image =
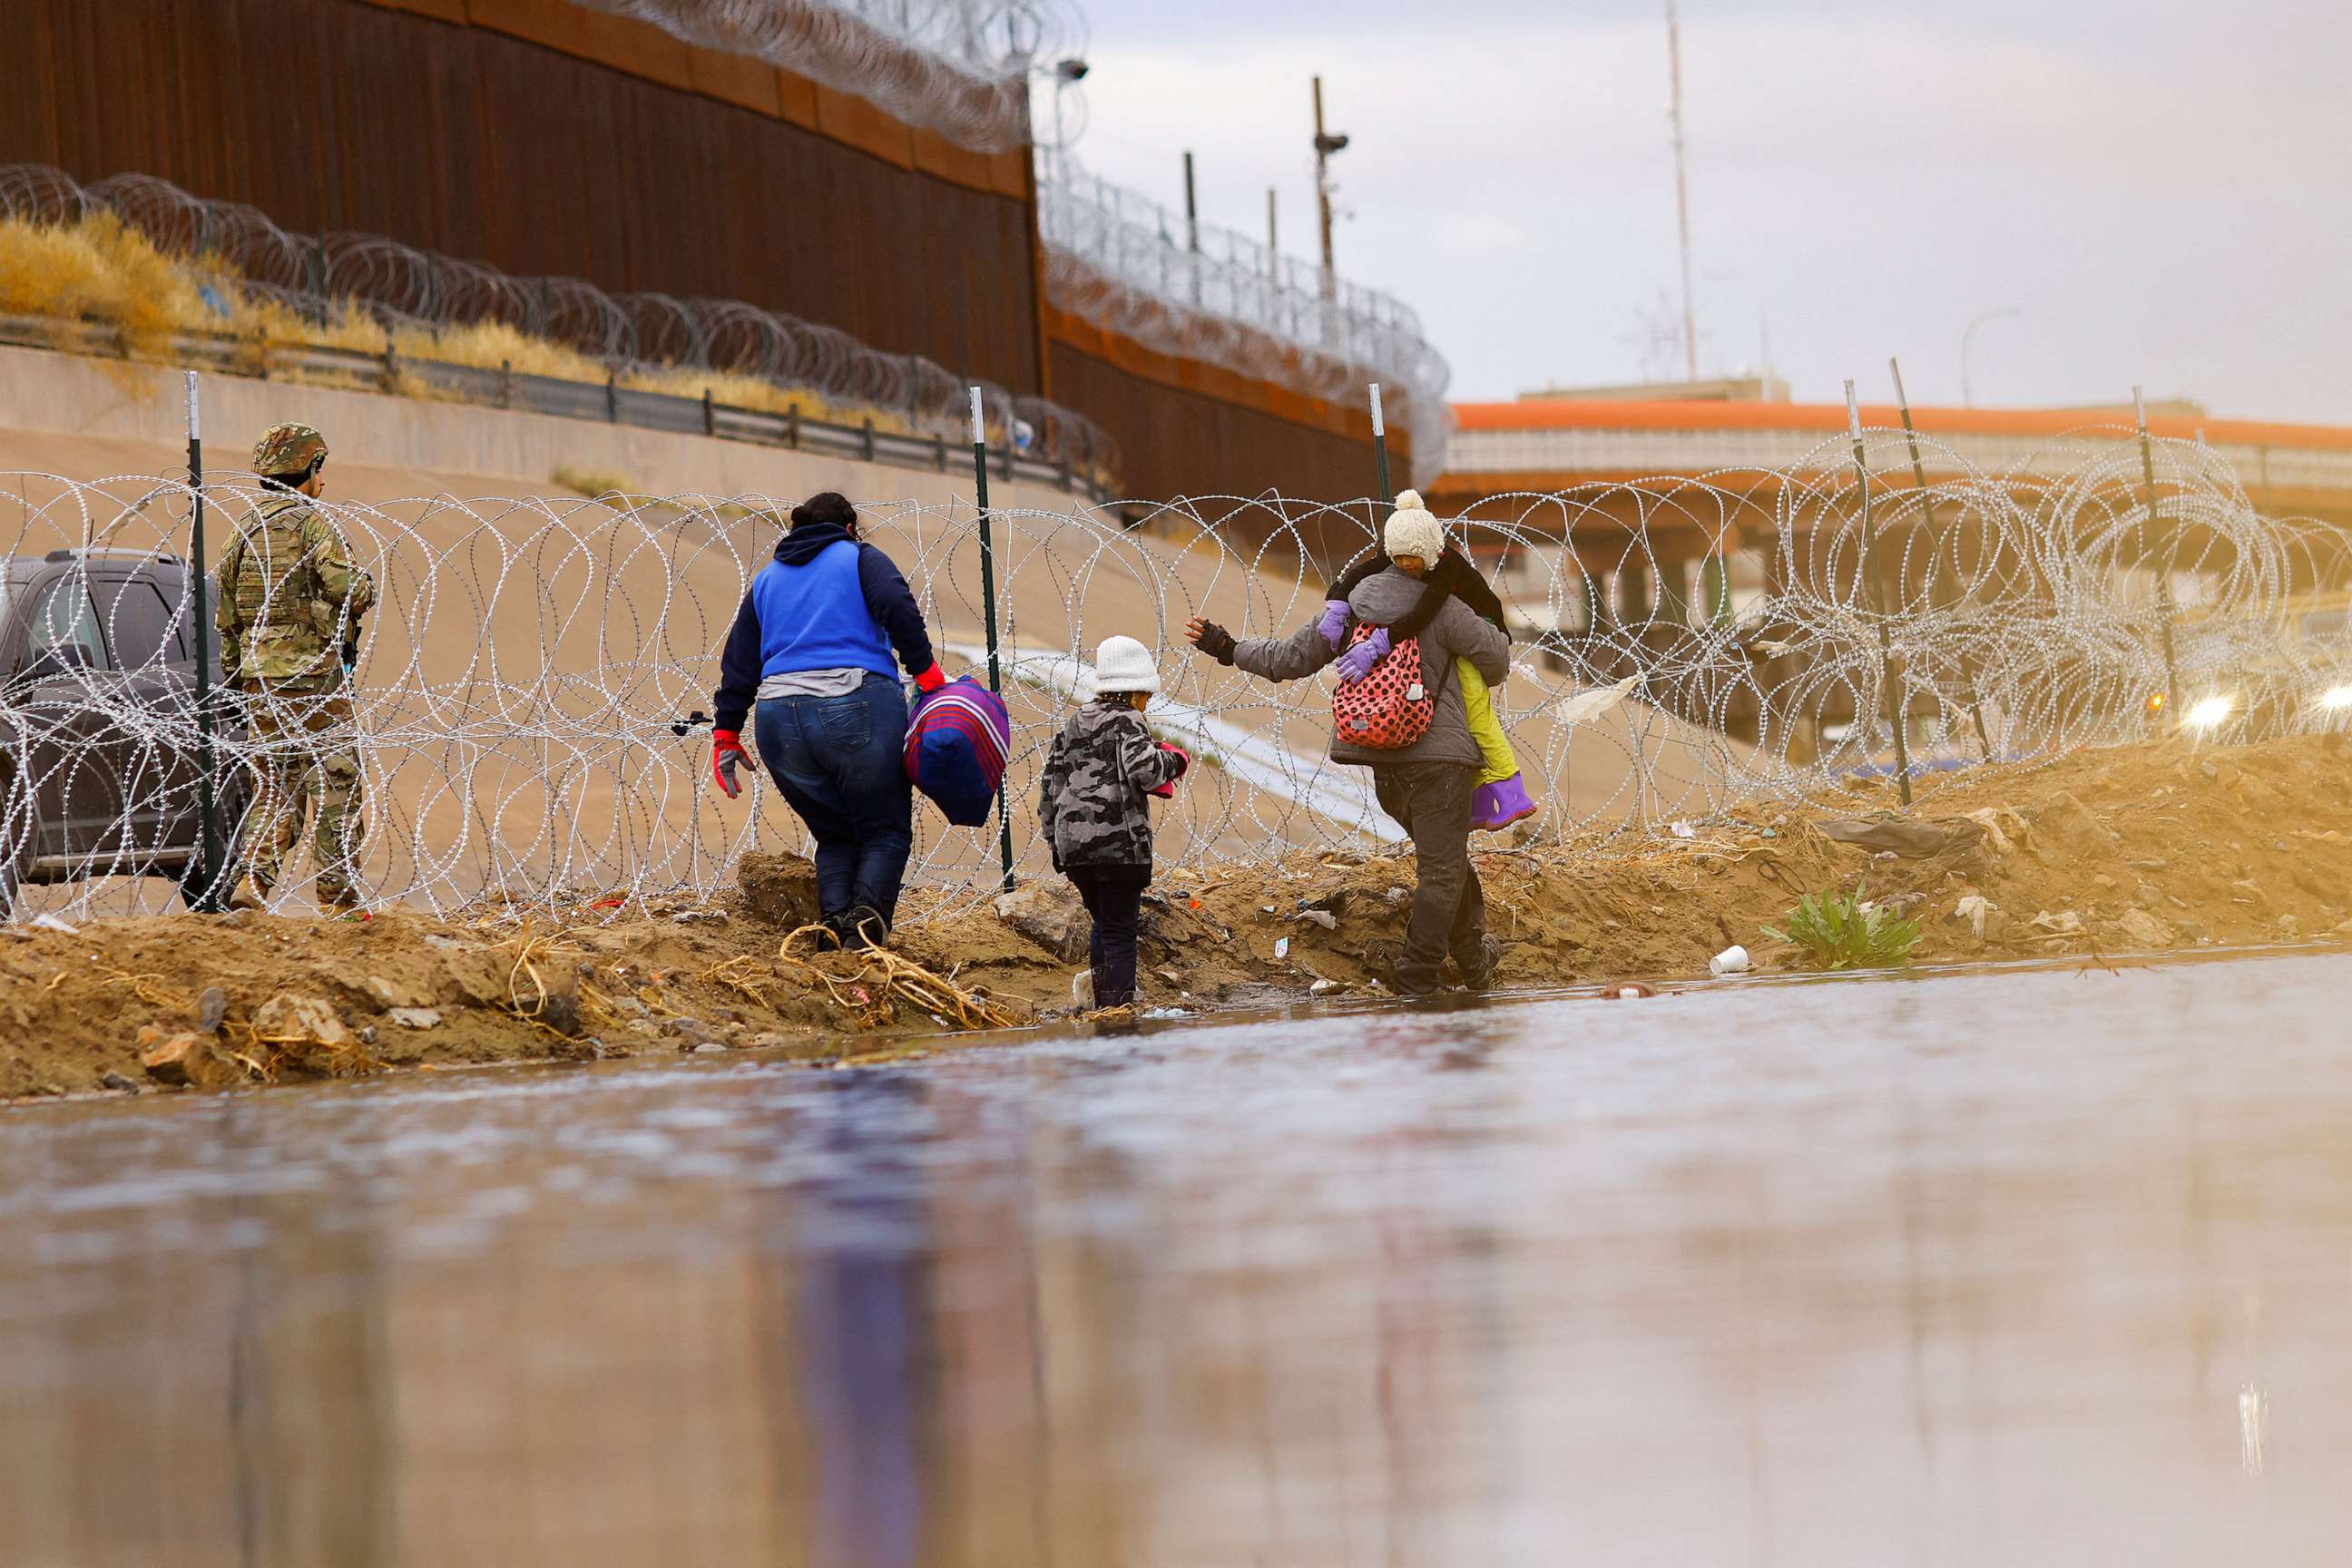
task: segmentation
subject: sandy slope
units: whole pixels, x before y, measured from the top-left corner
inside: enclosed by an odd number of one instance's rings
[[[1949,850],[1925,858],[1876,854],[1831,840],[1821,822],[1892,814],[1892,793],[1874,786],[1824,811],[1748,805],[1705,826],[1694,838],[1622,835],[1609,844],[1479,856],[1507,984],[1555,985],[1704,973],[1708,955],[1736,941],[1752,949],[1764,971],[1800,965],[1802,956],[1761,936],[1804,891],[1842,888],[1909,910],[1923,927],[1922,962],[2127,952],[2352,938],[2352,746],[2333,735],[2233,749],[2126,748],[1947,776],[1925,787],[1910,821],[1961,826]],[[779,959],[795,913],[766,886],[712,920],[658,904],[593,914],[609,923],[486,919],[455,925],[404,913],[364,922],[183,915],[96,922],[73,934],[17,927],[0,936],[0,1094],[55,1093],[142,1082],[141,1027],[166,1036],[194,1027],[207,987],[223,992],[222,1045],[283,1076],[712,1047],[762,1047],[824,1061],[934,1047],[941,1026],[927,1007],[890,997],[888,976],[850,955]],[[1207,876],[1163,863],[1143,954],[1147,1005],[1303,1001],[1318,979],[1360,995],[1394,953],[1410,858],[1297,853],[1255,870]],[[910,909],[898,951],[1023,1018],[1066,1009],[1072,970],[1067,888],[1040,881],[1018,927],[987,908]],[[354,1037],[340,1053],[265,1037],[266,1005],[280,994],[310,999]],[[1983,939],[1956,911],[1973,894],[1995,908]],[[403,1027],[392,1007],[430,1008],[433,1027]],[[1300,916],[1301,900],[1334,910],[1332,930]]]

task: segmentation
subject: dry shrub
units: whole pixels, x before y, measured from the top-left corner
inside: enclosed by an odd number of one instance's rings
[[[602,384],[607,374],[603,363],[572,349],[526,333],[506,322],[488,320],[434,332],[404,331],[396,335],[395,347],[403,356],[496,370],[508,363],[518,373],[571,381]]]
[[[310,319],[271,300],[247,298],[238,273],[215,257],[174,260],[114,214],[100,212],[63,226],[0,218],[0,311],[75,323],[92,319],[114,327],[126,358],[165,359],[174,331],[220,332],[238,340],[237,370],[268,375],[287,350],[301,347],[341,349],[379,356],[390,346],[404,358],[515,372],[578,383],[603,384],[609,372],[605,362],[496,320],[431,331],[406,328],[390,335],[361,303],[344,300],[325,321]],[[706,392],[726,405],[855,427],[869,416],[879,433],[918,434],[902,412],[835,402],[806,387],[787,387],[752,374],[679,366],[637,366],[619,373],[622,386],[697,399]],[[558,480],[593,495],[626,486],[611,476],[585,474],[578,484],[558,474]],[[419,396],[428,389],[407,378],[389,390]]]
[[[0,220],[0,310],[71,321],[95,320],[115,327],[125,354],[149,358],[163,352],[173,331],[202,324],[220,325],[220,318],[206,307],[194,280],[112,213],[98,213],[66,226],[37,226],[16,219]]]
[[[626,497],[638,492],[628,477],[616,471],[599,470],[566,465],[556,468],[550,477],[554,483],[585,497],[614,506]]]

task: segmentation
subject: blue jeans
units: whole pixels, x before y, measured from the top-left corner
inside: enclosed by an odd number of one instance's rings
[[[908,717],[904,692],[895,680],[872,673],[856,690],[839,698],[799,697],[762,700],[757,705],[753,732],[761,762],[817,840],[814,865],[823,914],[830,919],[857,906],[870,907],[892,921],[912,843],[912,788],[905,774],[902,752]]]

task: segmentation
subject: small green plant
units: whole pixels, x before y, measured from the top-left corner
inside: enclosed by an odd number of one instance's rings
[[[1767,937],[1802,948],[1817,964],[1833,970],[1898,965],[1907,962],[1922,933],[1918,924],[1878,908],[1864,910],[1853,896],[1839,891],[1804,895],[1788,918],[1786,929],[1761,927]]]

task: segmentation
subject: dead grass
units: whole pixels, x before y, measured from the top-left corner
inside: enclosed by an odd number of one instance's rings
[[[176,261],[113,214],[100,213],[63,226],[0,218],[0,312],[53,320],[62,327],[94,321],[114,329],[124,358],[149,361],[168,360],[174,332],[217,332],[238,340],[236,368],[247,374],[287,374],[283,353],[300,347],[342,350],[380,357],[389,346],[398,356],[601,385],[608,377],[604,362],[495,320],[433,331],[410,329],[389,334],[359,301],[344,300],[323,321],[310,320],[274,301],[248,300],[236,272],[211,258]],[[869,417],[878,433],[915,434],[903,413],[832,401],[809,389],[783,386],[757,376],[687,366],[624,369],[617,380],[625,388],[698,399],[707,391],[720,405],[856,427]],[[423,385],[408,380],[394,390],[416,396]]]
[[[618,510],[625,498],[636,493],[636,488],[625,474],[567,465],[556,468],[550,476],[552,482],[565,489]]]
[[[116,329],[126,353],[144,357],[164,352],[173,332],[201,322],[218,330],[223,321],[205,305],[195,279],[163,257],[145,237],[110,213],[100,213],[65,226],[39,226],[15,219],[0,220],[0,310],[56,320],[64,324],[95,320]]]

